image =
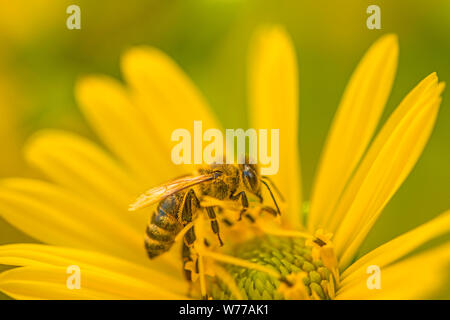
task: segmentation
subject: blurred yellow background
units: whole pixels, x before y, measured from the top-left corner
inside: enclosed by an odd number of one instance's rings
[[[73,91],[75,81],[81,76],[90,73],[104,73],[120,78],[119,61],[121,53],[131,46],[144,44],[158,47],[174,58],[194,81],[206,97],[226,128],[246,127],[246,62],[249,39],[257,26],[268,23],[283,24],[292,37],[298,53],[300,84],[300,136],[304,198],[309,196],[321,149],[334,113],[347,81],[368,46],[382,34],[393,32],[399,35],[400,51],[399,66],[394,87],[382,120],[383,122],[410,89],[428,74],[436,70],[440,79],[450,83],[450,0],[409,1],[351,0],[345,1],[325,0],[321,1],[201,0],[194,1],[148,0],[108,1],[21,0],[2,2],[0,9],[0,177],[39,175],[25,166],[21,154],[21,146],[30,134],[42,128],[60,128],[73,131],[95,139],[76,106]],[[386,208],[364,245],[362,253],[432,218],[450,207],[450,97],[445,94],[434,132],[417,166]],[[35,241],[0,219],[0,244]],[[68,30],[66,26],[66,7],[75,3],[81,7],[81,30]],[[369,30],[366,26],[366,9],[371,3],[381,7],[381,30]],[[448,290],[438,296],[450,298]]]

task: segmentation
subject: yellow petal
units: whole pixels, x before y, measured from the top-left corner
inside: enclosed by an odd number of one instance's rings
[[[344,286],[349,283],[362,274],[364,274],[368,266],[372,265],[376,265],[382,268],[389,265],[402,258],[423,244],[446,233],[450,233],[450,210],[449,210],[429,222],[418,227],[396,238],[373,250],[360,258],[343,272],[341,275],[341,285]]]
[[[0,246],[0,264],[17,266],[32,267],[62,267],[66,268],[72,265],[76,265],[83,271],[90,270],[103,273],[106,273],[120,277],[127,276],[149,284],[149,286],[159,286],[161,289],[182,295],[187,292],[187,282],[182,278],[181,265],[177,269],[154,260],[149,262],[145,267],[131,263],[131,262],[96,252],[91,251],[37,244],[13,244],[9,245]]]
[[[166,152],[165,146],[169,141],[159,141],[154,128],[146,120],[142,113],[130,100],[123,87],[114,79],[104,76],[90,76],[79,81],[76,88],[76,96],[83,112],[96,132],[105,143],[132,171],[138,180],[152,186],[182,173],[181,168],[174,165],[171,160],[170,153]]]
[[[144,230],[140,233],[123,223],[108,212],[104,211],[94,203],[90,201],[51,184],[35,180],[15,178],[2,180],[0,184],[0,213],[3,218],[22,231],[46,243],[103,251],[116,255],[139,261],[146,261],[145,252],[143,245],[143,236]]]
[[[21,267],[6,271],[0,274],[0,291],[16,299],[56,299],[60,300],[75,299],[182,299],[186,299],[186,297],[169,292],[161,287],[156,286],[124,274],[121,275],[108,273],[107,270],[81,270],[81,289],[69,289],[66,283],[69,276],[66,272],[68,267]]]
[[[249,100],[251,116],[251,126],[256,129],[267,129],[269,138],[271,129],[279,129],[279,170],[273,179],[287,200],[288,209],[282,215],[283,224],[287,227],[298,229],[301,225],[301,185],[298,138],[298,86],[297,63],[295,52],[291,41],[285,31],[279,27],[268,27],[259,31],[254,38],[249,57]]]
[[[145,229],[145,224],[148,217],[144,215],[132,215],[127,212],[128,207],[134,200],[141,190],[149,186],[138,187],[126,171],[117,164],[113,159],[94,144],[88,140],[70,133],[56,130],[46,130],[35,134],[25,147],[25,154],[28,162],[42,170],[47,176],[60,185],[71,190],[103,207],[125,224],[131,225],[140,232]]]
[[[375,130],[391,90],[397,67],[398,49],[397,37],[391,34],[382,37],[368,50],[353,74],[343,96],[332,124],[322,155],[312,194],[310,212],[308,219],[308,226],[310,230],[314,230],[325,225],[331,214],[347,182],[359,161],[369,142]]]
[[[176,129],[183,128],[188,129],[193,135],[193,125],[195,120],[201,120],[203,129],[215,128],[220,129],[220,125],[204,99],[196,87],[173,60],[160,50],[150,47],[137,47],[127,51],[122,59],[122,71],[127,82],[130,86],[135,100],[138,107],[153,129],[156,136],[164,142],[165,152],[169,154],[174,142],[170,142],[172,133]]]
[[[370,274],[362,275],[344,287],[339,289],[336,298],[339,299],[423,299],[427,298],[436,290],[444,286],[446,278],[448,277],[448,269],[450,261],[450,244],[446,244],[432,250],[428,250],[424,252],[385,268],[380,268],[381,289],[368,289],[367,282]]]
[[[383,208],[398,189],[417,161],[432,131],[440,103],[440,95],[443,89],[443,85],[437,83],[437,76],[433,73],[421,83],[403,101],[387,122],[375,140],[343,195],[328,227],[331,232],[337,229],[334,240],[337,254],[340,258],[340,267],[344,269],[351,261],[356,251],[375,222]]]

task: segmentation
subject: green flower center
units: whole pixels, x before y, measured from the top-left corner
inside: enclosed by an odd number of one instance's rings
[[[302,280],[308,293],[311,297],[315,296],[321,299],[329,299],[327,286],[331,273],[323,264],[321,260],[314,261],[311,253],[312,248],[305,245],[305,240],[296,238],[266,236],[257,238],[242,244],[237,245],[231,253],[235,257],[273,269],[280,273],[284,277],[294,273],[304,272],[305,276]],[[283,294],[278,291],[281,281],[261,271],[249,269],[233,265],[226,264],[224,267],[234,279],[244,299],[256,300],[261,299],[284,299]],[[235,299],[228,287],[217,278],[212,284],[212,295],[213,299]]]

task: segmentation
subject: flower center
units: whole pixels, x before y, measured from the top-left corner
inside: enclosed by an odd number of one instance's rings
[[[325,267],[320,257],[313,258],[312,248],[304,239],[284,237],[262,236],[236,246],[231,253],[235,257],[270,268],[278,272],[283,277],[289,280],[289,285],[262,271],[227,264],[223,266],[233,278],[243,298],[252,300],[261,299],[295,299],[304,298],[327,299],[333,298],[336,285],[332,271]],[[236,299],[227,286],[217,278],[212,284],[211,292],[213,299]]]

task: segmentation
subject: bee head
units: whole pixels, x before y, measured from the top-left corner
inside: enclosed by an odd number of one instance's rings
[[[279,207],[275,198],[269,186],[268,182],[270,182],[277,192],[282,200],[283,200],[281,193],[279,191],[268,176],[261,176],[257,164],[252,164],[247,161],[243,164],[240,164],[239,166],[241,173],[243,183],[246,189],[258,197],[262,204],[263,200],[261,189],[262,184],[267,188],[277,210],[277,214],[281,214]]]
[[[252,193],[259,197],[261,196],[261,178],[259,172],[257,164],[245,163],[239,165],[240,167],[242,179],[244,185],[247,190]]]

